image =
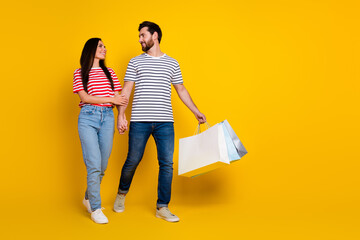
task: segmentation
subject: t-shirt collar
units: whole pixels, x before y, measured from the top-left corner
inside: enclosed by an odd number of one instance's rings
[[[159,59],[166,56],[165,52],[162,56],[157,57],[153,56],[152,56],[146,53],[144,53],[146,57],[147,56],[155,59]]]

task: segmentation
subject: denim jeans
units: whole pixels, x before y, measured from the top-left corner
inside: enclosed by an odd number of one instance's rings
[[[129,190],[135,171],[143,156],[146,144],[151,134],[156,142],[159,167],[158,188],[158,194],[157,207],[167,207],[170,201],[171,195],[171,189],[173,170],[174,135],[174,129],[173,122],[130,122],[129,139],[129,148],[127,158],[122,169],[122,170],[118,192],[126,194]]]
[[[84,198],[89,199],[92,211],[101,208],[100,185],[106,169],[112,148],[114,132],[114,114],[111,107],[102,107],[90,105],[86,105],[81,108],[78,120],[78,130],[82,147],[83,157],[87,171],[87,189]]]

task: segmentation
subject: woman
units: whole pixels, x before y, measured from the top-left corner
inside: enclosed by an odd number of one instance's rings
[[[87,188],[83,202],[89,213],[91,213],[91,219],[97,223],[108,223],[108,219],[103,213],[101,207],[100,188],[100,184],[105,172],[112,147],[114,132],[114,114],[112,109],[114,105],[127,105],[128,101],[125,96],[118,95],[122,88],[115,73],[112,69],[105,66],[106,49],[100,38],[92,38],[87,41],[83,49],[80,61],[81,68],[75,70],[73,84],[73,92],[78,94],[81,100],[79,105],[81,109],[78,120],[78,130],[82,147],[83,157],[87,171]]]

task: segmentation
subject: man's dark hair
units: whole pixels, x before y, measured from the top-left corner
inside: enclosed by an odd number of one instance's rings
[[[156,24],[152,22],[148,21],[146,21],[142,22],[139,26],[138,30],[139,32],[142,28],[147,27],[148,27],[148,31],[152,34],[154,34],[154,32],[157,32],[158,34],[158,39],[159,43],[161,42],[162,34],[160,27]]]

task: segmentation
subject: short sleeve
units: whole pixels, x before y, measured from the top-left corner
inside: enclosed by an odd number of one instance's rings
[[[114,85],[114,91],[121,91],[122,89],[122,87],[119,81],[117,76],[112,68],[108,68],[109,71],[111,75]]]
[[[133,60],[130,60],[129,64],[128,64],[125,76],[124,81],[131,81],[135,82],[137,80],[137,76],[136,69],[134,65]]]
[[[179,64],[176,61],[176,67],[175,65],[174,73],[172,77],[171,82],[173,84],[183,84],[183,80],[182,75]]]
[[[74,73],[73,82],[73,93],[76,93],[82,90],[84,90],[81,76],[81,69],[76,69]]]

